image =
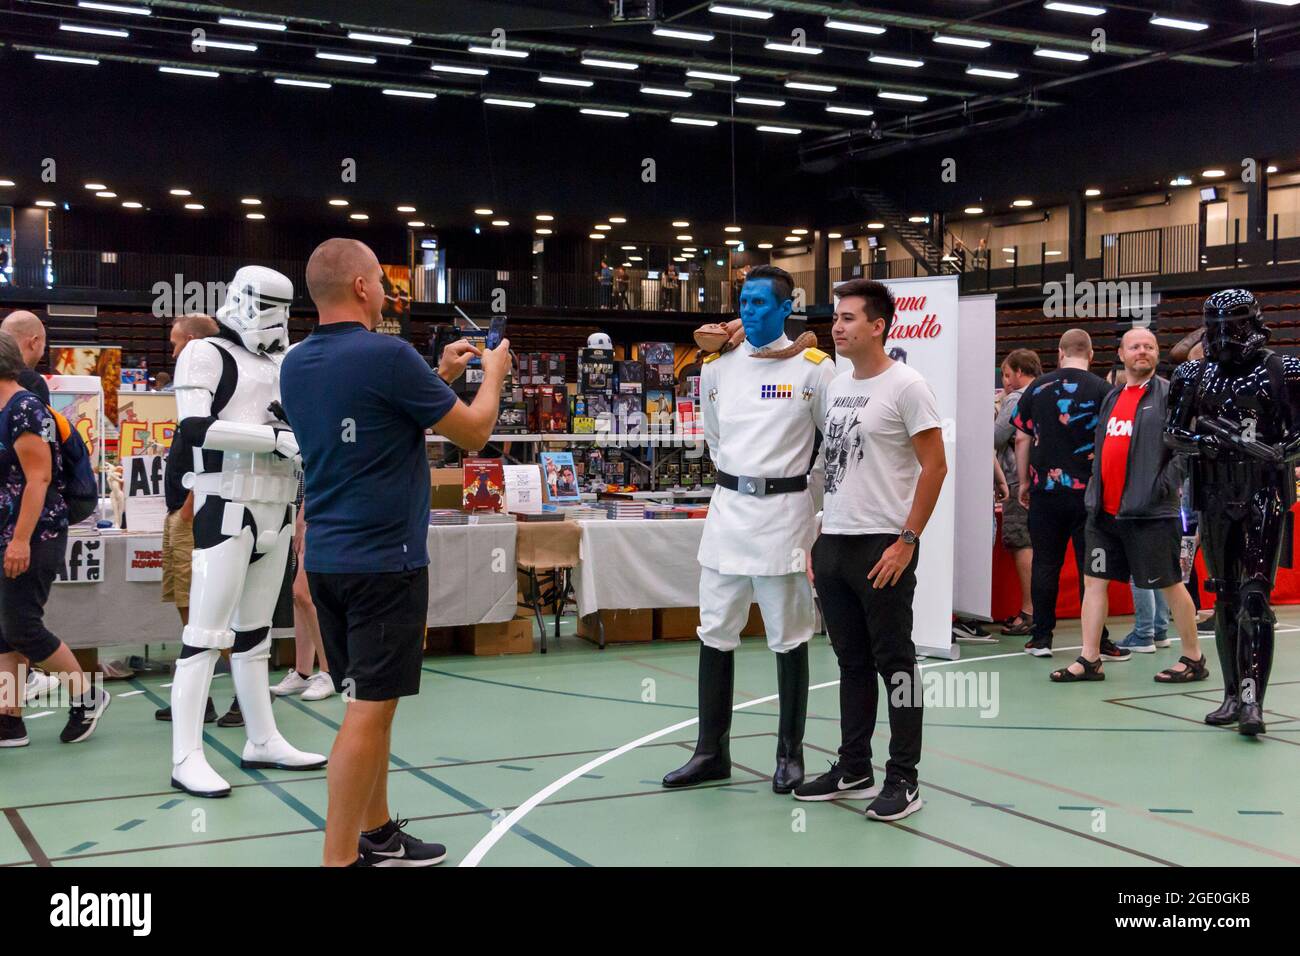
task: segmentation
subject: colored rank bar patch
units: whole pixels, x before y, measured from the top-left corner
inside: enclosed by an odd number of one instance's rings
[[[765,384],[760,386],[761,390],[761,399],[792,399],[794,392],[793,384],[777,384],[773,385]]]

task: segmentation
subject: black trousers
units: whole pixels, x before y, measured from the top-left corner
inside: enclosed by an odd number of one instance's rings
[[[922,740],[923,713],[915,646],[912,639],[912,602],[915,589],[919,544],[914,551],[911,563],[896,584],[876,590],[867,575],[889,546],[899,539],[895,534],[844,535],[824,534],[817,539],[812,554],[816,590],[840,669],[841,746],[838,754],[844,772],[854,775],[870,773],[879,694],[878,677],[884,677],[891,736],[885,777],[916,785]]]
[[[1029,533],[1033,554],[1031,577],[1031,592],[1034,610],[1032,635],[1035,640],[1050,640],[1056,623],[1056,608],[1061,570],[1064,562],[1067,545],[1073,543],[1075,560],[1078,572],[1080,601],[1083,593],[1086,511],[1083,494],[1074,492],[1031,493],[1028,522]]]
[[[65,558],[67,535],[66,530],[56,538],[44,541],[33,539],[30,545],[31,558],[28,570],[13,578],[0,576],[0,653],[18,651],[35,663],[47,660],[59,649],[61,641],[45,627],[43,620],[44,609],[51,592],[52,583],[62,569]]]

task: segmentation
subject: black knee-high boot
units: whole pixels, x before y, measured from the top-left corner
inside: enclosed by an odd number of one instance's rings
[[[1215,643],[1224,683],[1224,700],[1218,708],[1205,716],[1205,723],[1216,726],[1230,725],[1237,722],[1240,708],[1237,652],[1240,608],[1236,597],[1216,592],[1215,623],[1216,638]]]
[[[1237,648],[1237,668],[1240,681],[1238,733],[1252,736],[1265,733],[1263,704],[1273,656],[1275,617],[1268,603],[1268,593],[1261,587],[1249,587],[1243,591],[1240,631]]]
[[[789,793],[803,782],[804,775],[803,752],[802,748],[806,718],[809,681],[808,646],[806,642],[791,651],[776,654],[779,698],[779,721],[776,766],[772,781],[773,791],[779,794]]]
[[[699,731],[695,752],[687,763],[666,775],[661,782],[664,787],[685,787],[712,780],[729,778],[731,773],[729,742],[734,690],[734,653],[716,650],[701,642],[699,664]]]

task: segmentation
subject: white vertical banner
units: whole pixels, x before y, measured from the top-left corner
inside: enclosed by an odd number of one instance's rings
[[[956,457],[962,481],[955,486],[955,567],[962,570],[954,580],[954,611],[960,615],[987,620],[991,619],[992,555],[994,526],[992,457],[994,424],[993,401],[996,361],[996,295],[963,296],[959,301],[958,350],[961,357],[957,375]]]
[[[921,538],[916,591],[913,604],[913,640],[919,655],[956,659],[960,650],[953,640],[951,619],[953,611],[956,490],[962,480],[956,448],[959,397],[958,276],[935,276],[884,281],[896,298],[896,315],[884,348],[891,357],[912,367],[929,383],[935,395],[943,429],[948,473],[935,508]],[[988,463],[983,472],[991,472],[992,440],[991,431],[985,446]],[[837,370],[852,372],[852,363],[837,356]],[[987,501],[993,500],[990,484]]]

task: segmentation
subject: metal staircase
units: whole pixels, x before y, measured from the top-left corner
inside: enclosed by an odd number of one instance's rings
[[[956,273],[960,271],[957,262],[944,261],[945,250],[934,242],[927,226],[909,222],[907,214],[900,210],[892,198],[878,189],[863,187],[852,187],[853,195],[877,221],[881,221],[897,235],[905,250],[931,275]]]

